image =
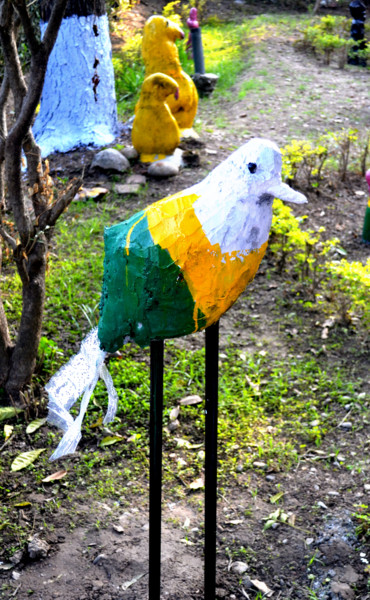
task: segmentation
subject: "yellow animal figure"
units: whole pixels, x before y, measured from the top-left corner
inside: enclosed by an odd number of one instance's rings
[[[132,132],[132,141],[133,145],[139,154],[141,162],[151,162],[162,158],[173,153],[180,141],[180,131],[176,120],[170,110],[167,104],[167,98],[171,95],[178,97],[179,90],[176,81],[170,77],[162,73],[156,73],[146,78],[143,83],[139,100],[136,107],[136,112]]]
[[[142,54],[146,71],[146,77],[154,73],[163,73],[175,79],[179,87],[179,96],[177,99],[173,94],[167,98],[167,103],[181,130],[191,128],[196,114],[198,102],[198,94],[195,86],[192,80],[182,69],[175,41],[184,38],[184,33],[177,24],[161,16],[151,16],[145,24],[142,45]]]

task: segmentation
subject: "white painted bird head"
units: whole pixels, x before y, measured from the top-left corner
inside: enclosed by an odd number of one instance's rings
[[[213,176],[219,175],[227,181],[229,185],[236,186],[240,191],[244,187],[246,197],[257,196],[262,201],[267,202],[267,196],[272,196],[271,203],[274,197],[289,202],[300,204],[308,202],[306,197],[283,183],[281,178],[282,162],[281,152],[275,142],[261,138],[253,138],[237,150],[213,172]]]
[[[275,197],[285,201],[300,204],[307,202],[306,197],[282,182],[281,174],[282,162],[281,152],[275,143],[261,138],[254,138],[239,148],[209,174],[201,183],[194,187],[194,192],[201,192],[199,200],[194,204],[195,211],[211,243],[219,243],[223,252],[251,250],[258,249],[267,241],[272,221],[272,205]]]

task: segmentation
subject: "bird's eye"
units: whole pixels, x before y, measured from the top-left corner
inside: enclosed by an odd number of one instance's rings
[[[250,173],[254,174],[255,173],[257,169],[257,165],[254,163],[250,163],[252,162],[248,163],[248,168],[250,172]]]

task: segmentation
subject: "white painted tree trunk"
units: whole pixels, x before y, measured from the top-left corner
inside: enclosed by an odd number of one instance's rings
[[[39,114],[34,122],[33,131],[37,142],[41,148],[43,157],[55,152],[66,152],[77,147],[91,144],[100,146],[112,143],[118,132],[118,126],[109,28],[107,14],[100,16],[93,15],[83,16],[73,15],[63,19],[54,48],[49,59]],[[47,24],[41,23],[42,35]]]

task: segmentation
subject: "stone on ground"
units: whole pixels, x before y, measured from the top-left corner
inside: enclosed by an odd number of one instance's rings
[[[91,169],[98,168],[104,171],[113,171],[122,173],[127,171],[130,167],[130,164],[127,158],[117,150],[112,148],[108,148],[97,153],[94,158],[91,165]]]

